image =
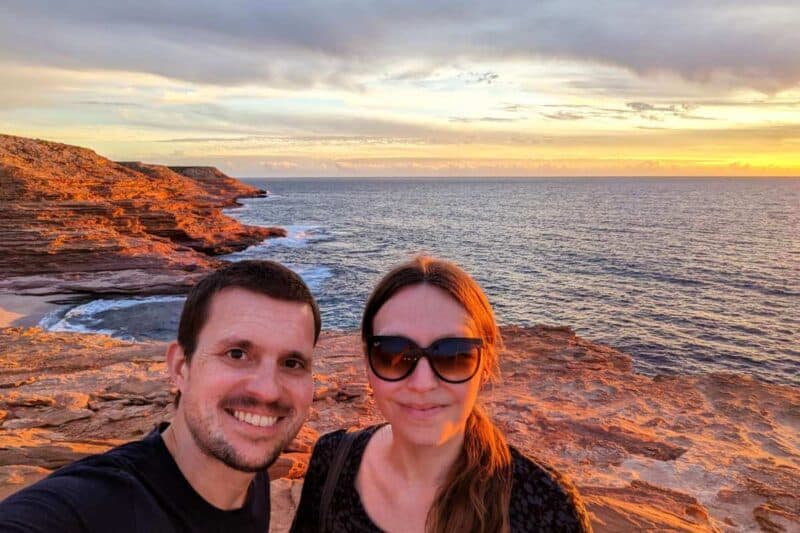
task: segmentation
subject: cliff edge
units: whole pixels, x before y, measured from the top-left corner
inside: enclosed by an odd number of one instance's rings
[[[113,162],[88,149],[52,142],[0,134],[0,290],[22,294],[144,294],[184,292],[197,277],[219,263],[213,256],[240,250],[274,235],[285,235],[283,229],[246,226],[222,214],[222,208],[236,205],[235,198],[260,196],[262,191],[242,183],[211,167],[170,167],[133,162]]]

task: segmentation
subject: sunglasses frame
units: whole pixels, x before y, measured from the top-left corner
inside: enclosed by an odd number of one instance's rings
[[[427,358],[429,366],[438,379],[444,382],[452,384],[458,384],[467,382],[474,378],[481,366],[482,353],[484,345],[484,340],[479,338],[457,337],[444,337],[436,340],[426,347],[421,347],[415,342],[407,337],[399,335],[371,335],[366,341],[367,360],[373,374],[378,378],[384,381],[393,382],[401,381],[409,377],[415,370],[419,362],[423,357]],[[458,380],[453,380],[443,377],[437,369],[434,360],[437,358],[430,353],[430,349],[438,343],[446,340],[465,341],[477,347],[478,351],[477,361],[473,372],[466,378]],[[386,339],[402,339],[415,347],[414,350],[418,354],[406,373],[399,377],[395,378],[386,378],[382,376],[377,372],[373,363],[373,344],[375,340],[383,340]]]

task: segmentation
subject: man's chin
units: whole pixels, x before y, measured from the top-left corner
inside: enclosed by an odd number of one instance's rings
[[[224,464],[230,468],[245,473],[254,473],[268,469],[279,457],[283,447],[283,445],[275,450],[269,455],[258,458],[249,458],[231,449],[223,450],[217,450],[214,456]]]
[[[274,463],[278,456],[273,457],[268,460],[256,463],[239,461],[222,461],[230,468],[245,473],[255,473],[265,471]]]

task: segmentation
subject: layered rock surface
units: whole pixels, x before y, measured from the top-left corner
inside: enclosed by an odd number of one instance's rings
[[[212,256],[239,250],[275,235],[284,235],[283,229],[245,226],[222,213],[222,208],[235,205],[235,198],[258,196],[260,191],[208,167],[169,167],[132,162],[115,163],[85,148],[0,134],[0,251],[0,290],[22,294],[145,294],[184,292],[201,274],[219,264]]]
[[[569,475],[582,491],[597,531],[800,531],[800,389],[768,384],[740,376],[721,374],[650,378],[633,373],[629,355],[585,341],[566,328],[504,328],[506,347],[501,356],[503,381],[485,389],[483,402],[514,445],[533,457],[550,463]],[[164,343],[127,343],[101,336],[42,332],[37,329],[6,328],[0,332],[0,498],[11,493],[71,460],[141,436],[172,413],[172,398],[163,363]],[[271,469],[273,481],[273,531],[286,531],[297,502],[311,448],[318,435],[343,427],[363,427],[381,420],[366,381],[358,336],[346,333],[324,333],[315,354],[315,398],[308,424]]]

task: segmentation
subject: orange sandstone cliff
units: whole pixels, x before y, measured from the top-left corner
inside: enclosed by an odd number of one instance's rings
[[[0,290],[22,294],[145,294],[182,292],[201,274],[218,264],[213,256],[239,250],[272,236],[284,234],[282,229],[248,227],[224,215],[221,208],[236,205],[235,198],[258,196],[260,191],[208,167],[170,167],[133,162],[119,163],[111,161],[88,149],[51,142],[4,135],[0,135],[0,252]]]

